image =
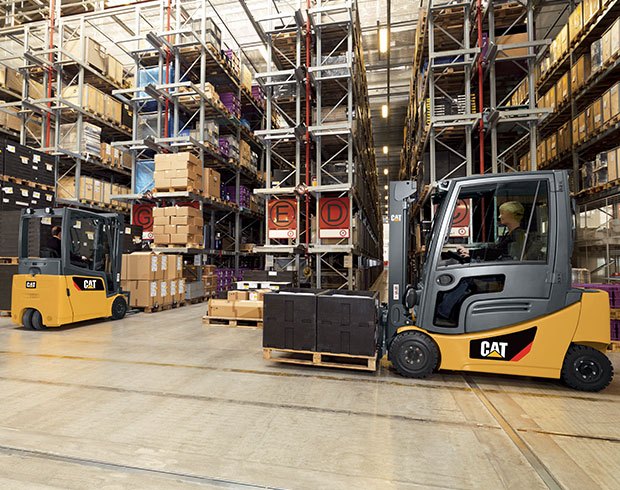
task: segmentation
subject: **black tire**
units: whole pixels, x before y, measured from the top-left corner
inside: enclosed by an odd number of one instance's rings
[[[34,312],[34,310],[30,308],[27,308],[24,313],[22,319],[22,323],[25,328],[31,330],[33,330],[32,320],[32,316]]]
[[[41,313],[37,310],[33,310],[31,324],[32,322],[32,328],[36,330],[44,330],[45,328],[42,317]]]
[[[115,298],[112,304],[111,311],[111,318],[114,320],[119,320],[125,317],[127,310],[127,304],[125,298],[121,296]]]
[[[439,349],[437,345],[430,336],[418,331],[407,331],[397,335],[391,344],[389,351],[389,358],[398,373],[404,377],[417,378],[425,378],[432,374],[437,367],[439,362]]]
[[[595,349],[587,346],[573,344],[569,348],[564,360],[561,372],[561,379],[565,384],[571,388],[582,391],[595,392],[601,391],[609,385],[613,378],[613,368],[612,364],[606,355]]]

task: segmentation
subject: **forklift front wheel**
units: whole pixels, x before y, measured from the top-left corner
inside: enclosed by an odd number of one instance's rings
[[[111,307],[112,313],[111,318],[114,320],[119,320],[125,317],[127,310],[127,304],[123,296],[119,296],[114,299],[112,305],[112,309]]]
[[[31,330],[33,329],[32,320],[32,316],[34,311],[32,308],[28,308],[23,312],[22,323],[23,325],[26,329]]]
[[[568,386],[579,391],[597,392],[607,387],[613,379],[613,365],[607,356],[601,352],[591,347],[574,344],[569,347],[561,371],[561,379]]]
[[[397,335],[390,346],[389,357],[397,372],[404,377],[417,378],[425,378],[432,374],[438,365],[439,359],[439,348],[431,337],[419,331],[406,331]]]
[[[33,310],[32,316],[31,320],[32,328],[36,330],[43,330],[46,328],[43,323],[42,316],[42,314],[37,310]]]

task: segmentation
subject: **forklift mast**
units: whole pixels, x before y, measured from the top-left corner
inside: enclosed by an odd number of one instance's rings
[[[395,335],[398,328],[406,324],[410,316],[402,301],[409,278],[408,266],[409,262],[410,208],[414,201],[418,185],[413,181],[395,181],[390,183],[389,192],[389,237],[388,268],[388,313],[386,331],[386,338],[390,339]]]

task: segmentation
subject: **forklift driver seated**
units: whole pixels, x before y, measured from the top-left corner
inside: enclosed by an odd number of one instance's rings
[[[490,244],[478,249],[473,249],[469,250],[463,247],[458,247],[457,252],[465,262],[473,261],[521,260],[526,234],[521,225],[525,212],[523,205],[516,201],[509,201],[500,205],[499,210],[500,224],[506,227],[507,232],[497,240],[494,244]]]
[[[43,257],[54,258],[61,258],[61,226],[54,226],[51,231],[51,236],[47,238],[46,244],[41,251]]]

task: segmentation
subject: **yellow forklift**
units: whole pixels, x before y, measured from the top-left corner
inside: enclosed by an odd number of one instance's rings
[[[417,194],[415,181],[392,182],[390,186],[390,240],[388,284],[389,302],[383,313],[381,351],[386,353],[397,372],[404,376],[418,378],[429,376],[436,370],[468,371],[561,379],[567,386],[584,391],[600,391],[613,379],[613,367],[605,352],[610,342],[610,312],[607,292],[579,289],[571,286],[571,260],[575,230],[575,215],[566,171],[541,171],[536,172],[466,177],[437,182],[432,194],[434,217],[424,243],[411,247],[411,211]],[[414,277],[410,267],[414,254],[425,251],[419,274]]]
[[[47,208],[43,210],[25,209],[21,217],[19,235],[19,260],[18,273],[13,277],[11,314],[13,322],[28,329],[41,330],[87,320],[110,317],[114,319],[121,319],[126,315],[128,302],[120,286],[122,254],[120,239],[124,221],[118,214],[110,213],[103,214],[68,208],[57,209]]]

